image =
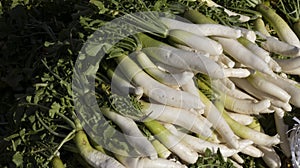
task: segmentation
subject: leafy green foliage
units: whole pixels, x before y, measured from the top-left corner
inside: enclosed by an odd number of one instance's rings
[[[71,66],[73,57],[81,47],[84,37],[77,35],[79,25],[70,17],[72,13],[76,14],[77,10],[72,7],[76,4],[79,5],[79,1],[67,1],[71,3],[61,3],[61,1],[54,1],[41,4],[41,1],[15,1],[11,3],[8,1],[2,1],[2,15],[0,19],[0,46],[1,50],[0,55],[0,66],[1,76],[0,81],[1,97],[0,120],[3,125],[1,128],[1,137],[4,138],[1,142],[1,158],[0,163],[1,167],[45,167],[59,144],[72,128],[72,126],[66,122],[63,116],[71,117],[72,105],[70,96],[65,93],[70,93],[71,89],[70,81],[70,77],[72,70]],[[65,156],[66,152],[62,152],[61,155]]]
[[[217,154],[213,154],[208,148],[203,156],[204,157],[199,157],[199,158],[195,164],[190,166],[190,168],[210,168],[215,167],[230,168],[234,168],[233,163],[229,160],[225,160],[222,156],[219,150],[218,149]]]

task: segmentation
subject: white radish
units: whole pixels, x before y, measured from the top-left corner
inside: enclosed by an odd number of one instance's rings
[[[85,135],[84,131],[80,130],[81,131],[77,131],[76,136],[74,137],[76,145],[80,153],[80,154],[86,162],[90,164],[91,166],[99,168],[105,167],[124,168],[126,168],[124,166],[112,157],[109,156],[93,148],[90,144],[86,134]]]
[[[164,159],[160,158],[153,160],[154,159],[144,158],[140,158],[140,160],[139,160],[137,168],[186,168],[186,166],[176,162],[172,161],[168,159]]]
[[[158,122],[154,120],[152,120],[150,121],[144,122],[144,123],[148,129],[152,132],[159,141],[163,144],[171,151],[179,157],[184,161],[190,164],[192,164],[196,162],[198,158],[198,154],[185,143],[181,141],[182,140],[175,135],[171,133],[171,132]]]
[[[252,129],[246,126],[240,124],[234,120],[229,116],[225,110],[222,113],[222,115],[235,134],[242,138],[251,140],[256,144],[258,145],[271,146],[279,144],[280,142],[278,135],[272,136],[270,136],[268,135]]]
[[[210,128],[212,125],[207,119],[200,115],[186,110],[158,104],[142,102],[143,108],[142,110],[146,113],[148,117],[146,118],[156,119],[156,120],[174,124],[201,135],[205,137],[210,137],[212,133],[212,131]]]
[[[157,159],[157,153],[155,149],[151,143],[142,133],[139,129],[135,122],[131,119],[123,116],[115,112],[108,109],[102,109],[101,112],[112,121],[117,125],[119,126],[128,142],[130,144],[140,153],[141,153],[141,157],[149,157],[152,159]]]
[[[258,73],[254,73],[247,78],[247,79],[251,84],[251,85],[260,90],[270,95],[271,95],[284,102],[288,102],[290,100],[291,96],[284,90],[282,88],[271,82],[270,82],[263,77],[263,76]]]
[[[183,138],[184,141],[190,145],[193,149],[199,153],[204,154],[206,149],[210,149],[213,153],[217,153],[218,149],[219,150],[223,157],[229,157],[238,152],[236,149],[233,149],[229,148],[225,145],[212,143],[201,139],[187,134],[179,133],[179,137]]]
[[[228,78],[223,78],[225,79],[220,79],[220,80],[225,86],[231,90],[232,90],[236,89],[235,84]],[[214,84],[214,81],[213,82]]]
[[[298,47],[300,47],[300,44],[299,39],[295,33],[288,24],[288,23],[284,21],[282,17],[278,15],[275,11],[268,6],[262,3],[261,3],[256,6],[256,10],[257,10],[262,14],[263,18],[267,20],[269,22],[276,32],[278,36],[281,40],[286,42],[292,45],[294,45]]]
[[[236,29],[241,30],[242,35],[243,36],[239,38],[243,38],[250,41],[250,42],[255,43],[256,39],[256,35],[255,31],[240,27],[233,27]]]
[[[166,159],[172,154],[170,150],[166,148],[163,144],[152,136],[150,136],[149,139],[153,146],[156,150],[158,154],[159,158],[163,158]]]
[[[132,94],[138,97],[139,99],[143,94],[143,90],[141,87],[137,87],[133,86],[130,82],[123,78],[123,75],[119,72],[114,72],[110,69],[108,69],[107,72],[108,75],[111,79],[111,89],[112,93],[117,93],[115,94],[123,95],[127,96],[128,94]]]
[[[181,49],[187,51],[194,52],[200,54],[204,56],[207,56],[208,58],[209,54],[202,51],[199,51],[195,49],[185,45],[176,43],[171,41],[170,42],[172,45],[173,46],[179,49]]]
[[[190,80],[190,81],[183,85],[182,84],[182,88],[181,86],[182,90],[192,94],[200,98],[198,91],[199,93],[199,91],[197,87],[196,87],[193,79]]]
[[[182,73],[186,71],[185,69],[181,69],[167,64],[160,62],[156,60],[153,60],[154,64],[159,68],[157,69],[162,69],[160,70],[165,71],[173,74]],[[189,72],[188,70],[187,72]]]
[[[150,159],[146,157],[128,157],[116,154],[115,153],[115,157],[124,165],[129,168],[154,168],[152,167],[159,168],[185,168],[187,167],[179,163],[174,162],[170,160],[161,158],[154,159]]]
[[[243,78],[247,77],[251,74],[249,70],[248,69],[240,68],[226,68],[224,69],[223,70],[224,74],[226,77],[230,77]]]
[[[213,88],[219,92],[223,92],[223,93],[239,99],[244,99],[255,100],[254,98],[245,92],[238,89],[239,88],[232,89],[227,87],[223,82],[217,80],[213,80],[215,81],[212,83]]]
[[[220,54],[222,55],[219,55],[219,61],[226,65],[228,68],[233,68],[235,66],[235,62],[230,58],[224,54]]]
[[[300,107],[300,101],[299,97],[300,93],[300,85],[298,84],[292,84],[289,80],[282,77],[278,75],[274,78],[269,76],[264,75],[265,79],[266,79],[271,82],[277,85],[283,89],[289,94],[291,95],[290,103],[297,107]]]
[[[231,158],[235,160],[237,163],[242,164],[244,163],[244,159],[236,153],[237,154],[232,155]]]
[[[268,63],[269,67],[275,72],[281,72],[282,70],[281,66],[272,58],[271,59]]]
[[[188,109],[201,109],[205,106],[204,105],[198,97],[183,91],[176,90],[169,87],[158,82],[152,78],[143,71],[142,71],[140,67],[133,62],[128,56],[122,56],[118,57],[118,67],[121,68],[122,72],[125,72],[126,77],[129,79],[133,79],[133,82],[138,85],[143,87],[143,88],[145,95],[146,95],[154,100],[163,104],[167,104],[171,106],[183,108]]]
[[[283,71],[287,74],[296,75],[300,75],[300,67],[299,67],[297,68],[296,68],[292,70]]]
[[[259,158],[263,156],[264,154],[262,151],[253,145],[250,145],[246,147],[241,150],[241,153],[248,155],[255,158]]]
[[[228,112],[228,115],[233,119],[239,123],[243,125],[248,125],[252,123],[253,121],[253,116],[241,114],[232,112]]]
[[[265,41],[261,42],[261,46],[266,50],[270,52],[271,52],[282,55],[291,57],[295,57],[300,56],[300,48],[279,40],[276,38],[272,36],[265,36],[260,33],[257,33],[258,35],[264,39],[264,40]]]
[[[225,95],[225,103],[224,101],[225,108],[242,114],[257,114],[265,112],[271,105],[271,104],[270,100],[267,99],[259,101],[260,102],[253,102],[252,100],[240,99],[235,98],[227,95],[226,97]]]
[[[142,52],[138,52],[136,55],[136,59],[143,69],[155,79],[164,84],[172,86],[180,86],[186,83],[191,79],[192,79],[194,75],[192,72],[188,72],[186,71],[181,73],[173,74],[165,72],[159,69],[158,68],[147,56],[146,54]]]
[[[225,51],[227,53],[239,62],[249,67],[264,73],[274,76],[274,74],[273,72],[267,64],[267,63],[253,53],[236,40],[234,39],[229,39],[217,37],[213,38],[215,39],[222,44],[223,48]]]
[[[237,39],[239,40],[238,41],[242,44],[248,49],[256,55],[260,57],[261,59],[267,63],[271,61],[270,53],[258,46],[256,43],[249,40],[245,38],[241,37]]]
[[[239,144],[237,139],[235,135],[232,130],[222,116],[221,112],[216,108],[214,104],[201,92],[199,90],[200,97],[201,99],[205,104],[204,114],[208,120],[209,121],[213,124],[213,128],[217,131],[228,144],[229,146],[235,148],[233,149],[237,149],[239,148]]]
[[[242,31],[231,28],[231,27],[218,24],[195,24],[181,21],[174,19],[163,17],[160,18],[160,19],[170,30],[177,29],[186,31],[192,33],[194,33],[200,36],[218,36],[230,38],[237,38],[241,36],[241,32]]]
[[[172,41],[173,42],[181,44],[186,45],[199,51],[202,51],[211,55],[220,55],[223,51],[222,46],[217,42],[209,38],[204,36],[200,36],[196,35],[196,34],[181,30],[175,29],[170,31],[169,30],[169,34],[168,39]]]
[[[252,144],[253,144],[253,142],[249,140],[243,140],[239,141],[239,144],[240,148],[238,149],[232,149],[223,144],[219,144],[210,142],[196,137],[182,132],[178,130],[171,124],[165,124],[165,127],[169,130],[175,135],[176,135],[185,142],[190,145],[193,149],[201,154],[205,153],[206,148],[207,149],[210,149],[213,153],[217,153],[217,152],[219,149],[223,157],[229,157],[237,153],[241,150]]]
[[[264,156],[262,158],[266,164],[270,167],[275,168],[280,168],[281,166],[281,160],[277,153],[276,152],[273,147],[259,146],[258,147],[264,154]]]
[[[262,91],[258,90],[247,81],[249,80],[236,78],[231,78],[231,80],[233,80],[237,86],[244,90],[253,96],[261,100],[266,99],[270,100],[271,104],[277,107],[280,107],[286,110],[287,111],[291,111],[292,108],[291,107],[288,102],[284,102],[276,98],[275,98],[268,94]]]
[[[226,76],[225,75],[222,68],[215,62],[207,57],[196,53],[178,49],[173,47],[169,47],[163,46],[165,47],[152,47],[144,48],[143,51],[144,52],[149,56],[165,64],[182,69],[189,71],[193,71],[203,73],[209,75],[213,78],[223,78]]]
[[[284,123],[284,121],[283,116],[279,116],[278,113],[279,112],[277,112],[274,114],[274,118],[277,132],[278,133],[280,137],[281,143],[279,144],[281,149],[285,156],[290,157],[291,157],[291,153],[289,143],[287,132],[288,132],[288,125]],[[279,113],[284,113],[284,110],[283,110],[279,108],[275,108],[275,111],[281,111],[283,111]]]
[[[294,69],[300,68],[300,57],[293,57],[295,58],[285,59],[275,59],[275,60],[281,67],[283,72],[295,70]]]

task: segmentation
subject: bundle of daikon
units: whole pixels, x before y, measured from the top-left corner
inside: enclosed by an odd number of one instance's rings
[[[282,32],[278,30],[279,38],[265,33],[263,27],[253,30],[219,24],[195,10],[186,10],[183,16],[188,20],[154,12],[148,12],[127,15],[98,31],[88,40],[83,48],[75,67],[76,71],[74,87],[80,105],[76,109],[80,109],[87,100],[80,102],[80,97],[94,90],[89,88],[94,84],[93,80],[98,73],[107,77],[103,93],[110,99],[100,105],[100,112],[118,126],[128,142],[136,151],[134,156],[124,156],[97,140],[97,136],[91,135],[91,139],[111,152],[125,167],[182,167],[182,164],[189,165],[195,163],[200,155],[204,153],[207,148],[215,153],[219,150],[223,157],[231,161],[235,167],[240,167],[245,162],[239,154],[244,154],[258,158],[262,157],[266,164],[271,167],[281,167],[281,161],[273,147],[277,144],[288,158],[291,154],[286,132],[287,128],[283,121],[284,114],[292,110],[292,107],[300,108],[300,86],[298,82],[288,78],[287,74],[299,75],[298,56],[300,56],[299,40],[292,30]],[[256,115],[267,114],[273,115],[276,123],[277,134],[272,136],[265,133],[257,122]],[[280,20],[279,24],[283,24],[278,15],[262,4],[258,4],[257,9],[270,23]],[[86,117],[82,124],[84,129],[90,130],[94,127]],[[177,156],[177,163],[170,164],[168,159],[171,154]],[[78,115],[86,116],[84,110],[79,110]],[[276,54],[281,56],[281,60],[272,56]],[[108,37],[115,37],[112,41],[107,42]],[[113,30],[112,34],[106,34]]]

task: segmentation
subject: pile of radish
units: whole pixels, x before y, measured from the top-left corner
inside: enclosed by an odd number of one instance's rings
[[[130,54],[122,53],[110,60],[117,64],[113,69],[109,67],[105,69],[110,81],[111,93],[124,96],[131,95],[140,103],[140,110],[144,117],[138,118],[135,114],[125,115],[121,112],[123,108],[122,104],[111,108],[104,107],[100,108],[103,115],[117,125],[126,136],[126,140],[136,151],[139,157],[132,157],[114,153],[109,154],[115,158],[109,157],[97,161],[98,153],[87,162],[94,166],[139,168],[144,167],[157,167],[165,168],[186,167],[190,164],[194,164],[207,148],[215,153],[219,150],[224,158],[231,160],[235,167],[242,167],[244,160],[239,154],[244,154],[257,158],[261,157],[270,168],[281,167],[281,161],[273,146],[277,145],[287,157],[291,157],[291,148],[288,136],[288,129],[283,120],[284,115],[294,108],[300,108],[300,83],[288,78],[289,75],[300,75],[300,45],[299,38],[277,14],[265,5],[259,4],[256,9],[262,14],[262,18],[271,23],[278,36],[273,36],[269,34],[262,19],[258,17],[255,29],[248,29],[223,25],[217,23],[195,10],[188,10],[183,14],[187,21],[182,21],[174,18],[162,17],[157,18],[166,28],[167,38],[154,37],[146,33],[135,34],[135,38],[139,41],[142,47],[137,49]],[[266,134],[258,122],[256,116],[268,113],[273,116],[276,124],[277,134],[273,136]],[[153,136],[146,136],[140,128],[141,123]],[[177,157],[176,161],[168,159],[173,155]],[[281,55],[276,59],[274,55]]]

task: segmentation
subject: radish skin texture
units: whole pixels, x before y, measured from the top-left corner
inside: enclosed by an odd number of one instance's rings
[[[227,53],[239,62],[249,67],[264,73],[274,76],[274,74],[273,72],[264,60],[257,56],[249,50],[236,40],[234,39],[229,39],[217,37],[213,38],[215,39],[222,44],[223,48],[225,51]]]
[[[192,78],[189,82],[184,85],[181,86],[183,87],[181,87],[183,91],[185,91],[194,95],[200,98],[199,94],[198,93],[198,88],[196,87],[193,79]]]
[[[213,128],[217,131],[228,144],[229,146],[235,148],[233,149],[237,149],[239,148],[239,144],[237,139],[235,135],[232,130],[222,116],[221,112],[217,109],[207,97],[200,91],[199,90],[199,94],[201,99],[204,103],[205,105],[204,114],[208,120],[209,121],[213,124]]]
[[[292,108],[288,102],[284,102],[275,98],[268,94],[262,91],[258,90],[253,86],[249,83],[247,79],[233,78],[230,79],[233,80],[238,87],[244,90],[248,93],[257,98],[261,100],[268,99],[266,100],[270,100],[271,104],[277,107],[283,108],[283,109],[287,111],[291,111],[292,109]]]
[[[241,37],[242,35],[241,30],[239,30],[232,28],[228,26],[226,26],[219,24],[210,24],[206,23],[208,24],[196,24],[201,31],[205,32],[205,36],[215,36],[229,38],[235,39]],[[191,32],[191,33],[195,32],[195,30]]]
[[[203,56],[207,56],[208,58],[209,54],[202,51],[199,51],[195,49],[185,45],[176,43],[171,41],[170,42],[172,45],[173,46],[179,49],[181,49],[186,51],[193,52],[203,55]]]
[[[225,86],[231,90],[234,90],[236,88],[234,83],[228,78],[225,78],[220,80]],[[214,81],[213,82],[214,84]]]
[[[229,68],[233,68],[235,66],[235,62],[230,58],[224,54],[219,55],[221,56],[217,56],[220,58],[218,60],[224,64]]]
[[[102,108],[101,112],[108,118],[112,121],[117,125],[119,126],[128,142],[130,144],[141,154],[141,157],[149,157],[152,159],[157,159],[157,153],[155,149],[151,143],[142,133],[139,129],[135,122],[132,119],[128,118],[107,109]]]
[[[218,55],[222,54],[223,50],[221,45],[217,42],[209,38],[204,36],[200,36],[196,35],[196,34],[181,30],[176,29],[174,30],[169,31],[169,34],[168,39],[171,41],[181,44],[189,46],[199,51],[202,51],[210,54],[211,55]]]
[[[119,168],[126,168],[116,160],[113,158],[92,148],[85,133],[82,131],[78,131],[75,136],[75,139],[76,145],[80,152],[80,154],[84,159],[85,161],[94,167],[99,168],[108,168],[112,167]]]
[[[241,36],[241,32],[242,31],[231,28],[231,27],[218,24],[196,24],[184,22],[174,19],[163,17],[160,18],[160,19],[168,28],[168,29],[172,30],[176,29],[181,30],[188,32],[193,33],[199,36],[217,36],[229,38],[238,38]]]
[[[228,95],[226,95],[224,99],[225,99],[224,106],[225,104],[225,108],[238,113],[245,114],[258,114],[263,112],[271,106],[271,101],[266,99],[255,103],[251,100],[239,99],[237,99]]]
[[[177,136],[192,147],[193,149],[201,154],[204,154],[206,149],[210,149],[213,153],[217,153],[218,149],[219,149],[223,157],[229,157],[237,153],[244,148],[245,148],[248,146],[253,144],[254,143],[250,140],[243,140],[239,141],[239,144],[240,148],[238,149],[232,149],[225,145],[211,142],[196,137],[182,132],[178,130],[177,130],[175,126],[171,124],[165,124],[165,127],[175,135]]]
[[[250,145],[246,147],[241,150],[241,153],[248,155],[255,158],[259,158],[263,156],[264,154],[261,150],[256,147],[252,145]]]
[[[133,79],[133,82],[137,85],[142,86],[145,94],[146,95],[152,99],[163,104],[166,104],[171,106],[178,107],[186,109],[203,109],[204,105],[198,97],[183,91],[173,89],[169,87],[158,82],[152,78],[143,71],[142,71],[140,67],[133,62],[128,56],[121,56],[117,58],[119,63],[118,67],[121,68],[122,72],[125,72],[126,77],[129,79]]]
[[[136,56],[136,58],[138,62],[144,70],[154,78],[160,82],[167,85],[174,86],[180,86],[186,84],[189,80],[193,78],[194,74],[191,72],[185,71],[181,73],[173,74],[169,73],[159,70],[155,64],[148,58],[146,54],[142,52],[138,52],[138,53]]]
[[[232,119],[224,110],[222,114],[223,114],[224,118],[231,128],[235,133],[237,135],[242,138],[251,140],[256,144],[258,145],[271,146],[279,144],[280,142],[278,135],[272,136],[267,135],[249,128],[240,124]]]
[[[282,70],[281,66],[272,58],[271,59],[268,63],[268,66],[275,72],[281,72]]]
[[[229,148],[225,145],[221,144],[218,144],[206,141],[196,137],[186,134],[180,132],[178,136],[184,138],[182,139],[186,142],[196,151],[203,154],[207,148],[211,150],[213,153],[217,153],[218,148],[219,149],[223,157],[229,157],[237,153],[244,148],[248,147],[247,146],[252,144],[253,142],[248,140],[242,141],[238,144],[240,144],[240,149],[235,149]]]
[[[171,151],[170,151],[159,141],[153,137],[151,140],[152,145],[153,145],[156,150],[158,154],[159,158],[163,158],[166,159],[171,155]]]
[[[276,78],[275,78],[268,76],[264,75],[265,79],[266,79],[271,82],[277,85],[283,89],[288,93],[291,95],[290,103],[297,107],[300,107],[300,101],[299,97],[300,93],[300,89],[299,85],[295,84],[292,84],[282,77],[277,75]]]
[[[249,42],[254,43],[255,43],[256,39],[256,33],[254,31],[244,28],[239,27],[235,27],[236,29],[241,30],[242,34],[241,38],[240,36],[239,39],[242,38],[249,41]]]
[[[288,125],[285,124],[283,118],[283,116],[279,116],[277,112],[274,114],[275,126],[276,124],[276,129],[280,137],[281,143],[279,144],[282,151],[286,157],[291,157],[291,152],[289,144],[290,144],[288,138],[287,134],[288,130]],[[279,108],[275,108],[275,111],[282,111],[281,113],[285,113],[283,112],[285,111]]]
[[[144,123],[148,129],[152,132],[159,141],[163,144],[171,151],[179,157],[184,161],[190,164],[192,164],[196,162],[198,158],[198,154],[193,150],[186,144],[182,142],[181,141],[178,137],[174,135],[157,121],[153,120],[145,122]]]
[[[137,168],[185,168],[187,167],[183,165],[170,160],[159,158],[154,160],[147,158],[140,158],[140,160],[139,160]]]
[[[238,152],[236,149],[231,149],[226,146],[225,145],[212,143],[190,135],[186,134],[180,132],[178,136],[178,137],[182,138],[184,142],[188,143],[195,151],[201,154],[204,154],[206,149],[210,149],[213,153],[217,153],[218,148],[219,149],[223,157],[229,157]]]
[[[150,119],[156,119],[156,120],[174,124],[182,127],[193,132],[201,135],[205,137],[207,137],[211,136],[212,132],[210,128],[212,125],[209,121],[200,115],[197,115],[191,112],[186,110],[158,104],[142,102],[143,107],[144,106],[142,110],[149,114],[148,117]]]
[[[292,70],[284,71],[286,74],[296,75],[300,75],[300,67],[298,68],[296,68]]]
[[[238,68],[225,68],[223,71],[225,75],[225,77],[230,77],[243,78],[248,77],[250,75],[250,71],[248,69]]]
[[[233,119],[239,123],[243,125],[248,125],[252,123],[253,121],[253,117],[249,115],[246,115],[232,112],[228,112],[228,115]]]
[[[262,158],[264,161],[268,166],[269,167],[276,168],[280,168],[281,166],[281,160],[280,158],[272,147],[260,146],[258,146],[260,150],[264,153],[264,156]]]
[[[271,36],[267,30],[264,22],[262,18],[260,17],[258,17],[254,22],[254,29],[262,34],[266,36]]]
[[[293,71],[292,70],[300,68],[300,57],[293,57],[295,58],[285,59],[275,59],[275,60],[281,67],[283,72],[289,71]]]
[[[233,158],[237,163],[242,164],[244,163],[244,159],[241,157],[236,153],[236,155],[235,153],[232,157],[231,155],[232,160]]]
[[[160,69],[167,72],[174,74],[178,73],[182,73],[185,72],[187,70],[181,69],[180,69],[176,67],[171,66],[158,61],[156,61],[154,60],[155,65]],[[191,72],[189,71],[187,71],[187,72]]]
[[[288,102],[289,101],[291,97],[285,90],[281,89],[282,88],[278,86],[273,83],[268,81],[269,80],[264,79],[264,77],[258,73],[255,73],[251,75],[246,79],[251,83],[251,85],[260,90],[270,95],[271,95],[284,102]]]
[[[141,97],[143,94],[143,89],[140,87],[136,87],[131,84],[130,83],[129,81],[125,80],[122,76],[121,72],[114,72],[110,69],[108,69],[107,72],[108,75],[111,79],[111,87],[112,93],[117,93],[115,94],[127,96],[129,94],[133,94],[137,96],[137,97]]]
[[[149,56],[165,64],[182,69],[189,71],[192,71],[196,73],[200,72],[201,73],[208,75],[212,78],[217,78],[215,79],[229,77],[225,75],[235,74],[240,75],[239,70],[232,69],[228,70],[224,70],[219,64],[214,61],[206,57],[205,55],[178,49],[170,46],[159,41],[153,39],[143,34],[139,34],[138,37],[142,42],[143,46],[143,51]],[[242,73],[243,76],[248,74]]]
[[[271,58],[269,52],[268,52],[260,47],[254,42],[252,42],[249,40],[243,37],[239,37],[241,38],[238,38],[238,41],[242,44],[252,52],[258,56],[267,63],[271,60]]]
[[[294,57],[300,56],[300,48],[279,40],[272,36],[265,36],[259,33],[257,34],[265,40],[266,41],[261,42],[261,47],[270,52],[271,52],[285,56]]]
[[[233,89],[227,87],[223,82],[219,81],[214,81],[212,84],[213,88],[219,92],[222,92],[227,95],[234,97],[238,99],[244,99],[255,100],[254,98],[245,92],[242,91],[237,88]]]
[[[274,10],[263,4],[258,4],[256,7],[256,8],[262,15],[274,28],[276,32],[281,40],[287,42],[287,43],[295,46],[300,47],[300,43],[298,38],[297,36],[289,26]]]
[[[205,56],[183,50],[177,49],[173,47],[147,47],[149,48],[144,48],[143,51],[144,52],[149,56],[165,64],[182,69],[189,71],[192,71],[201,73],[209,75],[212,78],[217,78],[217,79],[226,77],[225,76],[223,70],[218,64],[209,58]]]

